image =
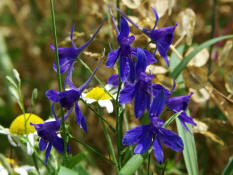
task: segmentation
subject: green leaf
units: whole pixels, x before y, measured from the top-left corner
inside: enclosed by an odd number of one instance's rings
[[[179,112],[174,114],[164,123],[163,128],[166,128],[171,122],[172,124],[172,120],[173,121],[180,115],[182,111]]]
[[[86,168],[85,168],[81,165],[80,164],[76,165],[73,169],[74,170],[79,173],[77,174],[79,175],[91,175],[87,172]]]
[[[232,175],[233,173],[233,156],[226,166],[222,174],[223,175]]]
[[[77,175],[79,174],[75,171],[66,167],[62,166],[61,165],[60,171],[59,169],[58,175]]]
[[[179,63],[171,74],[171,76],[175,79],[177,78],[189,62],[191,59],[203,49],[216,43],[222,40],[226,39],[233,38],[233,35],[228,35],[226,36],[222,36],[214,38],[203,43],[197,47],[189,54]]]
[[[180,121],[177,117],[176,119],[176,122],[178,130],[179,135],[182,139],[184,144],[184,147],[183,154],[186,167],[187,170],[189,175],[198,175],[198,167],[197,156],[195,143],[193,134],[192,133],[192,127],[188,124],[186,124],[188,127],[191,133],[191,134],[185,130]],[[189,115],[188,111],[186,111],[188,114]]]
[[[138,168],[139,168],[142,163],[143,163],[144,159],[143,155],[139,154],[137,154],[131,157],[120,171],[118,175],[131,175],[135,173]]]
[[[72,168],[79,163],[84,159],[86,158],[86,154],[87,153],[83,152],[81,153],[80,153],[72,157],[68,160],[69,164],[67,166],[68,168]]]
[[[192,133],[192,128],[188,123],[187,125],[189,129],[191,132],[191,134],[185,130],[181,124],[181,123],[177,117],[176,119],[176,123],[178,131],[179,136],[181,137],[184,143],[184,147],[183,154],[186,167],[187,170],[189,175],[198,175],[198,166],[196,148],[193,134]],[[171,56],[171,60],[177,65],[175,69],[180,66],[182,61],[179,60],[175,54],[172,54]],[[181,90],[177,94],[175,91],[176,95],[185,95],[185,88],[184,84],[181,84],[180,86]],[[185,45],[181,46],[177,49],[180,54],[183,55],[184,50],[184,46]],[[177,77],[176,76],[178,82],[183,82],[183,80],[182,76],[178,74]],[[187,113],[189,116],[189,112],[187,109]],[[173,73],[175,71],[174,69]]]

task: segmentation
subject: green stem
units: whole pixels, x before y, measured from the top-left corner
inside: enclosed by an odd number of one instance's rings
[[[148,154],[148,162],[147,171],[147,175],[150,175],[150,154]]]
[[[87,144],[76,138],[71,135],[69,135],[70,139],[71,139],[79,143],[85,147],[99,156],[105,160],[106,160],[112,164],[116,164],[111,160],[109,159],[104,156],[103,155],[103,154],[99,152],[94,148]]]
[[[120,29],[120,14],[117,10],[117,18],[118,26],[117,24],[119,31]],[[116,5],[119,10],[120,8],[120,0],[116,0]]]
[[[110,152],[112,156],[114,163],[116,167],[117,172],[118,174],[119,168],[119,167],[115,154],[113,146],[110,135],[109,134],[106,128],[103,120],[101,119],[100,121],[103,129],[104,131],[105,136],[110,150]],[[99,111],[100,115],[102,112],[100,107],[98,107],[100,112]]]
[[[116,119],[117,117],[116,122],[116,134],[117,146],[118,160],[118,164],[121,169],[121,153],[120,155],[121,151],[121,138],[120,138],[122,134],[119,126],[123,124],[120,124],[120,122],[122,122],[120,115],[120,105],[118,101],[119,100],[119,96],[121,88],[121,84],[122,84],[120,77],[119,71],[118,72],[119,82],[119,84],[117,93],[116,102],[115,100],[116,104]],[[119,63],[118,61],[118,71],[119,70]]]
[[[87,105],[88,108],[92,111],[102,120],[107,124],[114,134],[116,131],[115,130],[109,122],[104,119],[101,115],[88,104],[82,99],[79,99],[86,105]]]
[[[60,72],[59,58],[58,51],[58,47],[56,33],[56,31],[55,16],[54,9],[53,0],[50,0],[51,10],[52,19],[52,23],[54,39],[55,50],[56,60],[57,75],[58,87],[59,91],[62,91],[62,84]],[[64,116],[64,112],[62,107],[61,106],[61,111],[62,127],[62,131],[64,139],[64,164],[66,164],[66,160],[68,155],[67,152],[67,148],[66,143],[68,142],[68,138],[67,138],[65,125]]]
[[[107,91],[104,84],[95,74],[94,76],[95,80],[99,83],[106,93],[110,96],[113,101],[115,101],[115,98],[111,95],[113,94],[109,93],[108,89]],[[85,62],[84,62],[79,58],[78,57],[78,62],[79,60],[81,64],[88,70],[91,75],[93,72]]]

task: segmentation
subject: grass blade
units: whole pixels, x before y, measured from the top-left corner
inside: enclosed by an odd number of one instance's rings
[[[226,166],[222,174],[223,175],[229,175],[233,174],[233,156]]]
[[[196,48],[181,61],[175,68],[171,74],[171,76],[175,79],[177,78],[189,62],[191,59],[203,49],[220,41],[226,39],[233,38],[233,35],[225,35],[227,36],[222,36],[214,38],[203,43]]]
[[[139,154],[135,154],[135,155],[131,157],[120,171],[118,175],[131,175],[135,173],[138,168],[139,168],[142,163],[143,163],[144,159],[143,155]]]
[[[186,167],[187,171],[189,175],[198,175],[198,170],[197,153],[195,145],[194,137],[192,133],[192,127],[187,124],[188,127],[191,132],[191,134],[186,131],[181,124],[178,118],[176,118],[176,122],[179,136],[181,137],[184,143],[184,147],[183,154]],[[181,62],[178,58],[173,52],[171,56],[171,60],[173,63],[173,70],[175,67],[174,73],[177,67],[178,69],[181,64]],[[184,49],[184,45],[181,45],[178,49],[177,47],[178,52],[182,55],[183,55]],[[178,82],[183,82],[183,79],[181,75],[179,74],[178,73],[176,77]],[[185,89],[178,94],[175,95],[185,95]],[[181,89],[184,89],[184,85],[183,83],[179,85]],[[189,112],[187,109],[187,113],[189,116]],[[183,59],[182,63],[184,61]],[[183,70],[182,68],[181,72]]]

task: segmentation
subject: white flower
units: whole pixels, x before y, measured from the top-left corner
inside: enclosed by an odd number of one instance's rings
[[[5,157],[6,162],[11,166],[13,171],[15,172],[13,173],[16,173],[20,175],[26,175],[30,174],[27,172],[33,171],[36,169],[32,166],[26,165],[22,165],[24,166],[18,167],[19,166],[15,165],[15,161],[13,159],[7,158]],[[0,175],[7,175],[9,174],[7,169],[1,164],[1,161],[0,164]]]
[[[105,107],[108,113],[112,113],[113,111],[113,105],[111,101],[112,97],[115,98],[115,96],[112,92],[108,92],[112,95],[111,96],[107,93],[106,93],[104,89],[99,87],[96,87],[92,89],[87,93],[82,93],[81,98],[86,101],[86,103],[90,104],[95,102],[99,102],[98,103],[101,107]],[[109,91],[109,87],[107,87],[108,89]]]

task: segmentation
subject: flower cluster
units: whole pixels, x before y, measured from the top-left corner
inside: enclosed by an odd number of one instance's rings
[[[174,85],[171,91],[159,84],[153,84],[153,75],[149,75],[145,73],[146,67],[150,64],[156,62],[154,56],[144,49],[138,48],[131,48],[130,45],[134,40],[134,36],[132,34],[129,38],[129,27],[126,21],[126,19],[146,35],[151,38],[152,42],[156,44],[155,53],[158,48],[159,53],[164,59],[168,67],[170,65],[167,56],[168,50],[173,40],[173,34],[177,24],[173,26],[156,29],[158,18],[157,12],[153,9],[156,19],[155,25],[152,30],[143,28],[134,23],[132,20],[119,9],[116,9],[122,14],[120,26],[120,35],[116,27],[115,28],[118,37],[119,49],[109,52],[107,66],[109,66],[109,61],[113,66],[113,61],[120,57],[120,76],[123,83],[124,81],[124,87],[120,92],[119,99],[119,103],[122,104],[130,103],[134,98],[134,111],[136,118],[142,117],[147,109],[149,113],[150,124],[136,127],[126,132],[123,138],[122,145],[132,145],[137,144],[134,150],[134,154],[141,154],[147,151],[152,145],[155,157],[159,163],[163,163],[163,152],[161,144],[162,142],[167,146],[175,151],[180,152],[182,151],[184,147],[182,139],[175,133],[167,129],[163,128],[164,121],[159,118],[165,106],[173,112],[176,113],[181,112],[178,118],[186,130],[190,132],[186,124],[187,123],[195,125],[194,120],[185,113],[191,94],[187,96],[172,97],[172,93],[176,85],[174,80]],[[113,22],[115,26],[115,19],[112,17]],[[110,12],[112,14],[111,9]]]
[[[48,90],[46,93],[47,98],[52,102],[51,109],[53,115],[56,120],[38,124],[34,123],[30,123],[36,128],[37,132],[40,137],[39,148],[42,151],[46,149],[46,153],[45,164],[46,164],[52,148],[53,146],[59,153],[64,153],[64,140],[59,136],[59,132],[61,125],[61,119],[58,118],[55,112],[54,107],[55,104],[58,103],[67,110],[64,116],[64,120],[66,120],[71,112],[75,107],[76,120],[77,124],[83,129],[83,131],[87,132],[87,127],[86,120],[79,107],[78,102],[83,92],[90,82],[91,81],[101,62],[103,57],[100,60],[98,64],[92,74],[86,82],[78,88],[73,84],[72,79],[72,74],[74,69],[74,65],[78,56],[93,40],[103,25],[105,20],[104,19],[102,23],[98,28],[91,38],[84,44],[78,48],[74,45],[73,37],[74,25],[73,25],[70,38],[72,42],[72,48],[58,48],[59,61],[60,71],[61,74],[67,72],[64,83],[64,87],[68,86],[69,89],[61,92],[57,91],[53,89]],[[57,71],[56,62],[53,65],[54,70]],[[69,153],[69,146],[66,142],[67,147],[66,149]],[[51,45],[52,50],[55,51],[54,45]]]
[[[42,124],[32,124],[40,135],[39,150],[46,150],[46,158],[45,163],[47,162],[52,146],[60,153],[64,153],[64,145],[67,145],[67,151],[69,152],[69,144],[64,144],[64,140],[59,136],[59,132],[62,120],[57,117],[53,106],[57,103],[67,111],[64,116],[65,121],[70,114],[75,108],[76,121],[82,130],[87,133],[87,126],[86,119],[82,113],[78,103],[79,99],[81,98],[88,103],[98,102],[101,107],[105,107],[109,113],[113,113],[113,106],[111,99],[119,100],[119,104],[123,105],[129,103],[134,100],[134,112],[137,119],[144,115],[147,110],[149,114],[150,124],[136,127],[127,131],[124,136],[122,141],[123,145],[132,145],[137,144],[133,153],[141,154],[147,151],[152,145],[155,157],[159,163],[163,162],[163,157],[162,143],[177,152],[182,151],[184,147],[182,139],[175,133],[167,129],[163,128],[164,121],[159,118],[165,106],[174,113],[180,112],[179,119],[186,130],[189,131],[186,123],[195,125],[193,119],[187,115],[186,110],[191,94],[187,96],[171,97],[176,85],[175,82],[171,91],[159,84],[153,84],[154,75],[146,74],[145,71],[147,66],[157,61],[154,55],[145,49],[130,47],[135,39],[134,35],[130,35],[130,28],[127,21],[131,23],[137,28],[149,37],[156,46],[155,53],[157,49],[159,53],[165,60],[168,67],[170,65],[167,56],[168,49],[173,40],[173,35],[176,25],[157,29],[158,17],[157,12],[153,9],[156,19],[154,27],[152,30],[142,28],[136,24],[126,15],[121,10],[117,9],[122,15],[120,19],[120,30],[118,30],[115,20],[110,7],[109,8],[110,12],[117,37],[118,44],[118,48],[109,52],[107,58],[106,67],[113,67],[119,58],[119,76],[115,74],[110,77],[107,84],[104,89],[99,87],[95,87],[87,92],[84,91],[93,77],[99,66],[102,59],[102,57],[92,74],[86,82],[78,88],[72,83],[72,75],[74,68],[74,64],[79,54],[87,47],[97,34],[103,25],[104,21],[102,23],[93,35],[85,44],[78,48],[74,45],[73,36],[74,26],[72,27],[71,34],[72,48],[58,48],[60,74],[67,72],[64,84],[66,90],[61,92],[51,89],[46,92],[46,96],[52,103],[51,108],[55,121],[40,123]],[[119,99],[116,98],[116,88],[122,84],[119,81],[123,82],[123,87],[119,94]],[[56,63],[53,70],[57,71]],[[51,49],[56,50],[52,44]]]

